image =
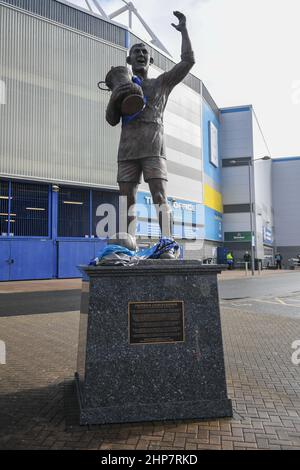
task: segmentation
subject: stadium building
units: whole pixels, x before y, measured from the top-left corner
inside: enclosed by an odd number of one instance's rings
[[[0,0],[0,275],[0,280],[63,278],[80,276],[76,265],[87,263],[107,242],[107,237],[112,234],[109,228],[106,237],[97,237],[99,224],[104,225],[106,214],[103,204],[112,204],[118,217],[117,153],[121,126],[113,128],[106,123],[105,112],[110,93],[98,89],[97,83],[103,80],[112,66],[125,65],[129,47],[141,40],[130,28],[117,23],[99,7],[97,13],[61,0]],[[224,247],[235,250],[239,257],[254,242],[257,257],[267,260],[273,256],[274,230],[272,199],[271,161],[254,161],[269,153],[252,106],[219,109],[202,81],[191,73],[170,95],[164,121],[169,175],[168,194],[174,217],[173,232],[181,247],[182,257],[217,260]],[[147,185],[142,183],[138,196],[138,241],[140,246],[147,246],[160,236],[154,210]],[[170,69],[175,63],[158,40],[149,44],[154,61],[151,71],[153,77]]]
[[[254,255],[257,260],[262,260],[263,265],[272,265],[274,258],[274,240],[275,236],[274,213],[272,198],[272,162],[269,149],[260,127],[254,110],[252,106],[242,106],[238,107],[221,109],[221,132],[220,141],[222,168],[222,189],[224,208],[224,245],[227,250],[231,250],[237,260],[242,260],[246,250],[251,253],[251,245],[253,245]]]

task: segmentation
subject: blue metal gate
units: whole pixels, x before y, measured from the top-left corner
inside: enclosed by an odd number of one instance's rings
[[[47,279],[54,277],[53,266],[52,262],[53,258],[53,252],[54,248],[51,240],[41,239],[30,239],[26,240],[0,240],[0,280],[4,281],[13,280]]]
[[[88,264],[91,259],[95,258],[98,251],[106,245],[106,241],[97,240],[93,241],[90,240],[88,241],[83,240],[81,241],[63,240],[65,241],[58,241],[58,267],[57,278],[73,278],[80,277],[81,274],[77,267],[79,265]]]
[[[0,245],[0,281],[10,280],[10,269],[11,249],[10,251],[11,246],[9,242],[5,240],[1,240]]]
[[[114,192],[67,187],[53,188],[46,184],[0,180],[0,281],[61,278],[72,278],[82,276],[77,266],[81,264],[87,264],[107,242],[96,237],[96,228],[99,218],[96,214],[99,203],[112,203],[118,211],[118,194]]]

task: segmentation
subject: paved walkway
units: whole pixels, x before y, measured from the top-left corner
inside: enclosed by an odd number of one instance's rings
[[[0,282],[0,294],[28,292],[34,292],[57,291],[77,289],[81,289],[81,279],[51,279],[49,280],[20,281]]]
[[[254,276],[252,276],[251,270],[247,273],[243,270],[225,270],[219,275],[219,279],[222,280],[232,279],[249,278],[249,279],[255,277],[255,278],[266,277],[271,277],[288,273],[295,273],[300,271],[290,270],[269,270],[255,271]]]
[[[34,292],[51,291],[72,290],[81,289],[81,279],[77,278],[78,279],[55,279],[45,280],[23,281],[16,281],[0,282],[0,293],[9,293]],[[245,278],[246,276],[245,271],[239,270],[232,270],[234,271],[225,270],[219,276],[220,280]],[[291,270],[263,270],[260,275],[257,270],[255,273],[255,277],[264,276],[273,276],[285,273],[293,273],[298,272]],[[248,273],[248,278],[252,277],[251,272]]]
[[[178,450],[213,449],[300,449],[300,366],[291,364],[292,342],[300,338],[300,320],[295,318],[252,313],[224,307],[222,313],[222,324],[224,339],[227,379],[229,395],[233,402],[234,418],[209,421],[196,421],[81,427],[76,424],[76,407],[72,387],[72,377],[75,370],[79,316],[78,312],[52,313],[0,318],[0,339],[6,342],[7,352],[7,365],[0,365],[0,449],[149,449]]]

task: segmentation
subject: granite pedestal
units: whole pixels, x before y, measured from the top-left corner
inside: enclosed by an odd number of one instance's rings
[[[232,416],[231,401],[227,398],[217,281],[218,266],[204,265],[196,261],[166,260],[145,260],[134,266],[113,266],[81,267],[85,274],[82,291],[79,343],[76,379],[80,408],[80,424],[97,424],[165,420],[212,418]]]

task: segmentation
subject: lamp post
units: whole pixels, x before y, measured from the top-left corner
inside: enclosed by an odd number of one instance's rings
[[[261,160],[266,161],[271,160],[271,156],[264,156],[253,160],[251,156],[248,161],[248,174],[249,194],[250,216],[250,221],[251,243],[251,267],[252,277],[255,273],[255,250],[254,250],[256,243],[256,238],[254,230],[253,215],[254,210],[253,205],[254,205],[253,196],[254,166],[254,162]],[[237,165],[239,164],[238,160],[230,160],[230,164]]]
[[[250,216],[250,221],[251,243],[251,272],[253,277],[255,273],[255,249],[256,241],[254,232],[253,215],[253,190],[252,181],[254,181],[253,174],[253,167],[251,158],[248,162],[248,167],[249,189],[249,194]]]

